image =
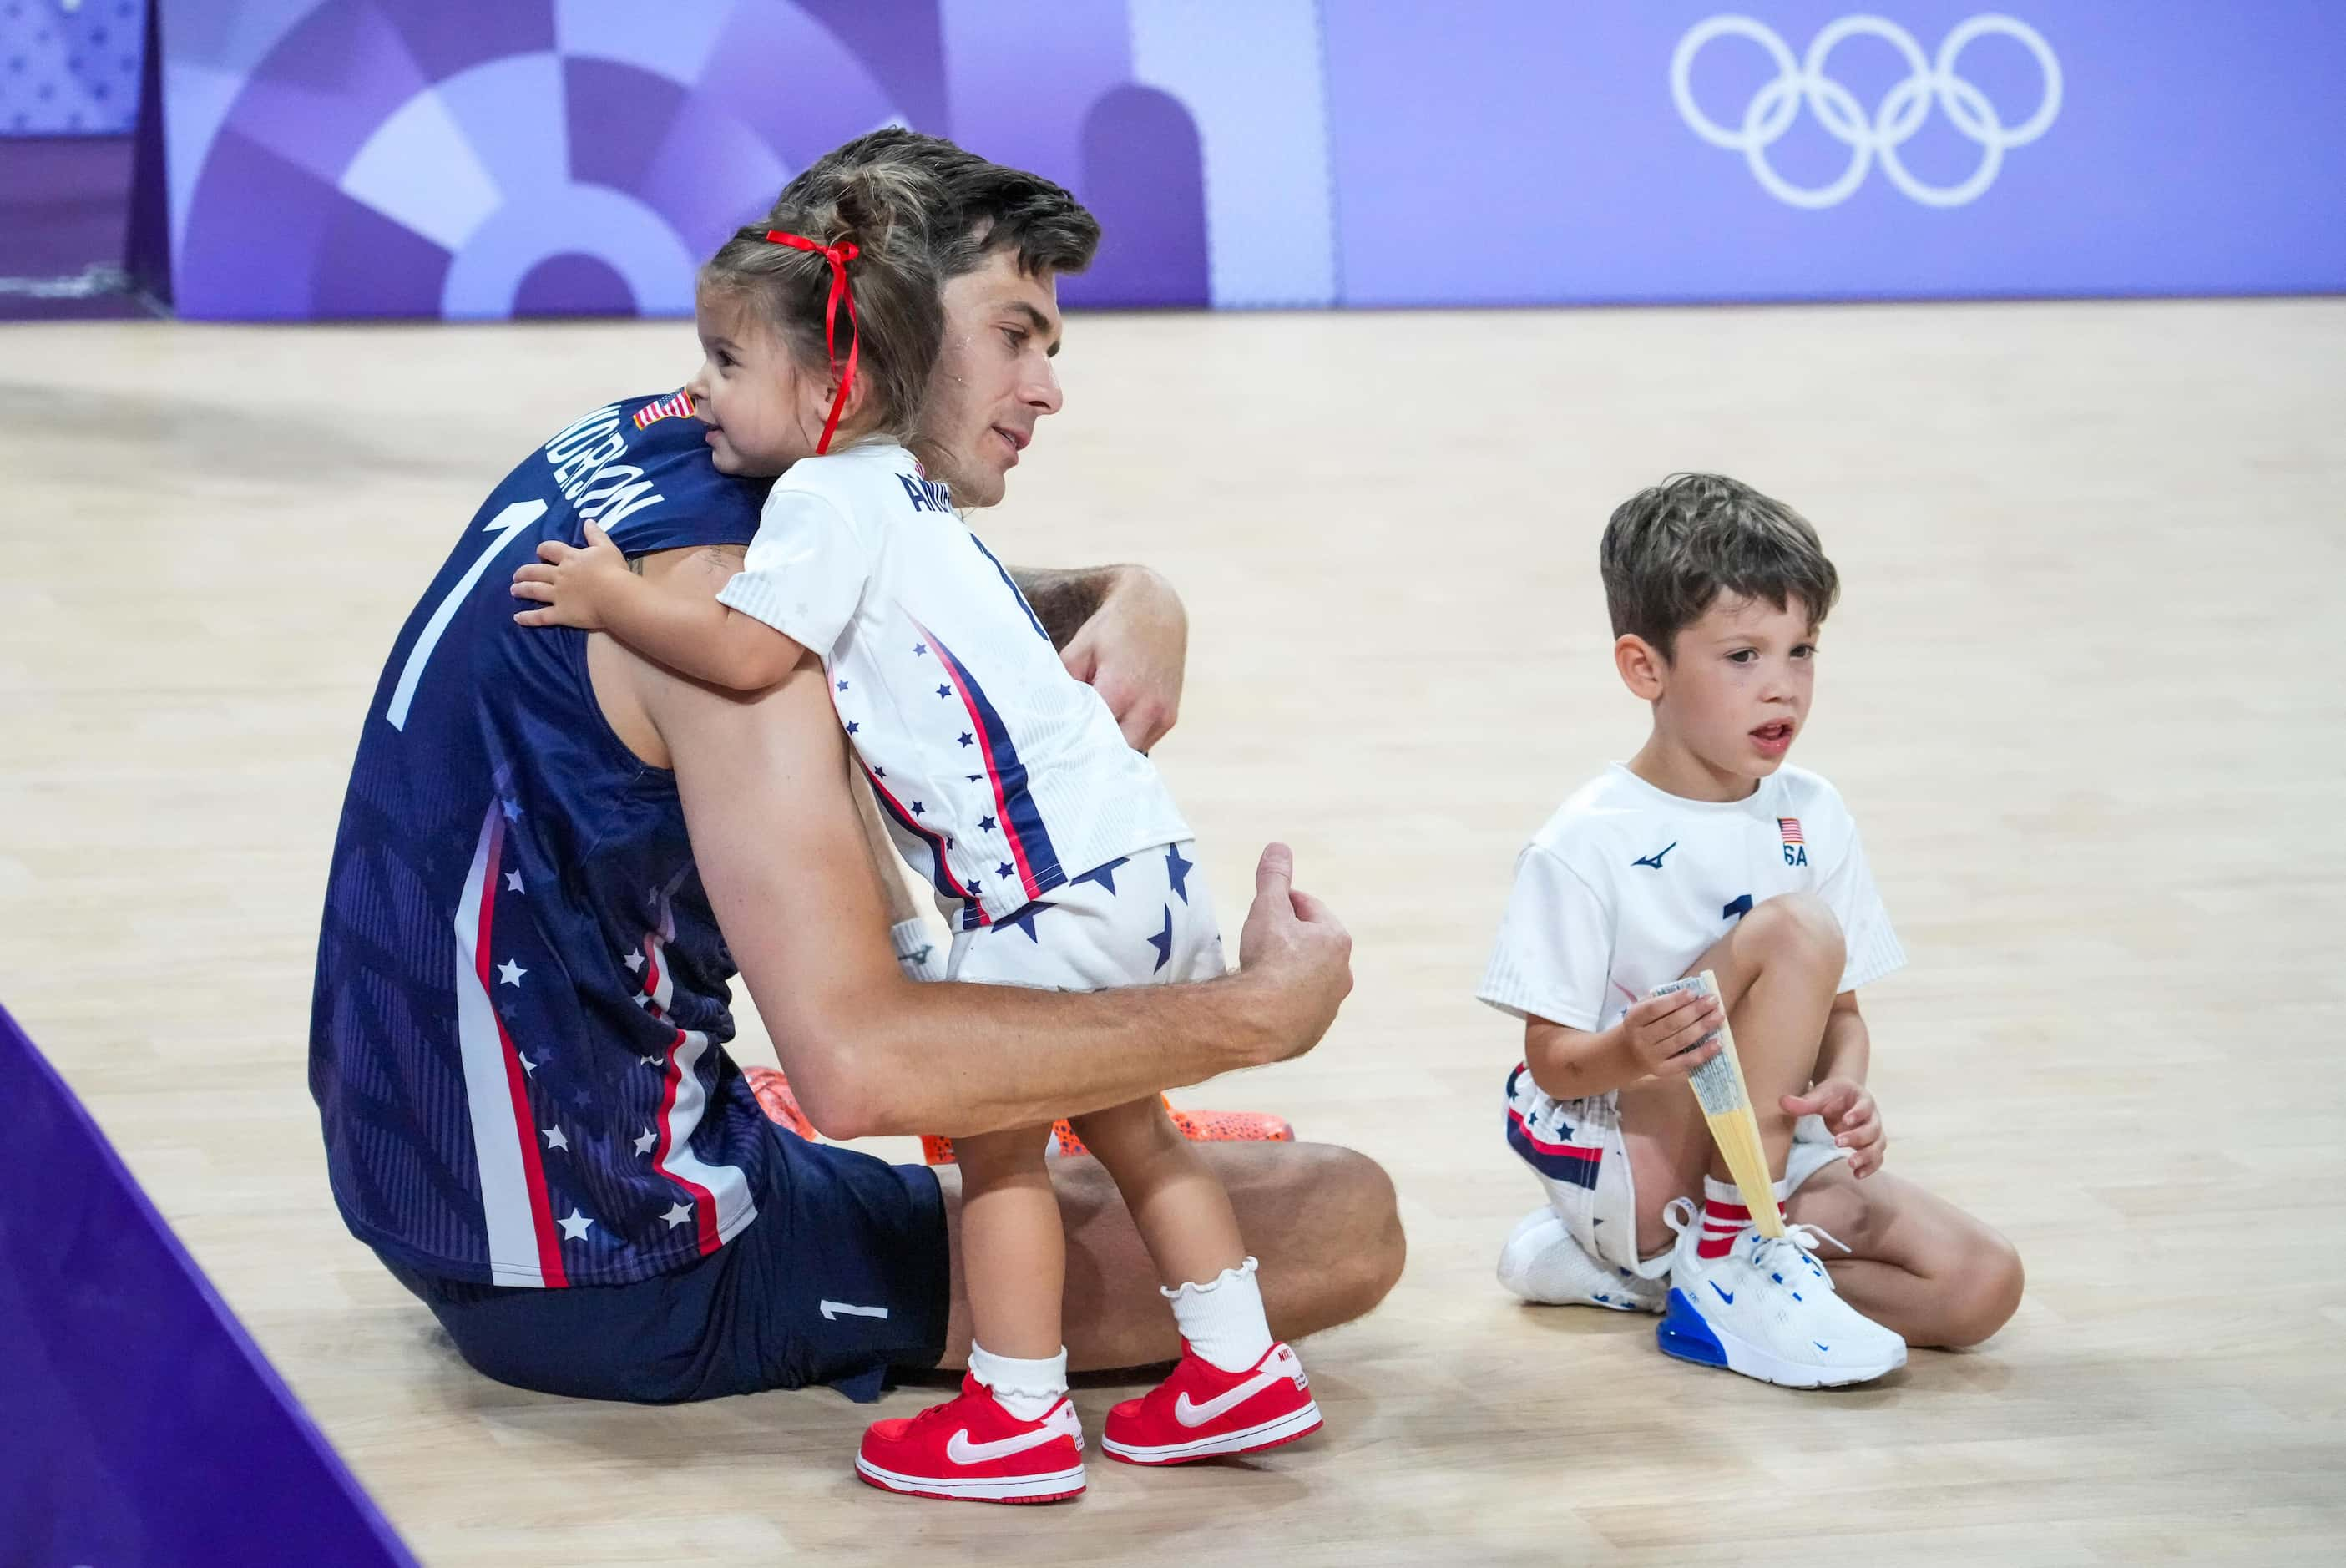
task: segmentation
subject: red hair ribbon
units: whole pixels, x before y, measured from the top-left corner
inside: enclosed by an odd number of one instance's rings
[[[765,236],[766,240],[822,256],[831,267],[831,281],[826,307],[825,324],[826,353],[835,369],[839,363],[835,348],[835,320],[842,299],[854,333],[831,407],[815,450],[818,456],[826,453],[842,415],[843,406],[852,384],[860,344],[860,329],[852,293],[847,283],[846,263],[861,255],[859,248],[852,240],[844,240],[835,246],[824,245],[800,235],[770,229]]]

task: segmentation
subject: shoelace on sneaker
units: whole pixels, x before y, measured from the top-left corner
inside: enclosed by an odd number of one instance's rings
[[[1753,1248],[1751,1261],[1756,1265],[1765,1262],[1773,1250],[1790,1246],[1804,1260],[1817,1264],[1817,1271],[1831,1288],[1831,1277],[1815,1257],[1819,1242],[1830,1242],[1847,1255],[1854,1249],[1818,1225],[1787,1222],[1783,1237],[1769,1237],[1747,1222],[1745,1232]],[[1698,1222],[1701,1210],[1691,1199],[1681,1196],[1671,1200],[1665,1207],[1662,1217],[1674,1232],[1682,1234]]]
[[[1846,1254],[1854,1249],[1817,1226],[1787,1222],[1784,1236],[1770,1238],[1753,1228],[1748,1232],[1751,1247],[1750,1265],[1780,1273],[1780,1261],[1772,1256],[1786,1248],[1793,1251],[1797,1258],[1810,1267],[1815,1278],[1828,1290],[1837,1294],[1837,1287],[1815,1253],[1819,1241],[1830,1241]]]

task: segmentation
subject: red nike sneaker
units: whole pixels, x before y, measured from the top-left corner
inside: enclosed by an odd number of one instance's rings
[[[1101,1446],[1113,1458],[1133,1464],[1165,1465],[1275,1448],[1317,1431],[1323,1423],[1297,1355],[1284,1343],[1275,1344],[1254,1367],[1239,1373],[1224,1372],[1191,1351],[1185,1340],[1182,1359],[1168,1380],[1143,1398],[1117,1404],[1107,1417]]]
[[[1250,1141],[1295,1142],[1294,1130],[1285,1119],[1270,1113],[1213,1111],[1186,1111],[1168,1105],[1167,1111],[1187,1141],[1209,1143]],[[1053,1151],[1057,1156],[1082,1155],[1089,1152],[1066,1120],[1055,1123],[1050,1135]],[[952,1138],[924,1135],[921,1140],[924,1162],[931,1166],[956,1164]]]
[[[867,1429],[856,1462],[857,1474],[867,1483],[891,1492],[944,1500],[1025,1503],[1048,1502],[1078,1496],[1086,1488],[1080,1420],[1070,1401],[1064,1397],[1040,1420],[1020,1420],[998,1403],[988,1388],[965,1374],[960,1396],[907,1419],[882,1420]]]

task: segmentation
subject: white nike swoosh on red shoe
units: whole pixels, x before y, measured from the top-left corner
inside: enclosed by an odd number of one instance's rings
[[[1177,1397],[1174,1414],[1184,1426],[1196,1427],[1215,1420],[1280,1380],[1292,1377],[1294,1373],[1275,1364],[1272,1368],[1258,1374],[1245,1383],[1200,1405],[1193,1404],[1185,1391]]]
[[[1055,1423],[1006,1438],[981,1443],[971,1441],[966,1427],[956,1431],[946,1443],[946,1455],[953,1463],[965,1465],[979,1464],[1007,1458],[1069,1436],[1061,1427]]]

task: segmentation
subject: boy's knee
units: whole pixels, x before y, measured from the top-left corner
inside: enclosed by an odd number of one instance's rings
[[[1956,1291],[1944,1348],[1960,1349],[1980,1344],[2003,1328],[2015,1313],[2025,1290],[2025,1269],[2016,1249],[2002,1236],[1986,1231],[1973,1247],[1953,1284]]]
[[[1759,942],[1770,962],[1798,962],[1830,971],[1837,980],[1845,962],[1845,943],[1840,923],[1823,900],[1808,892],[1781,894],[1758,904],[1743,919],[1740,935],[1747,941]]]

